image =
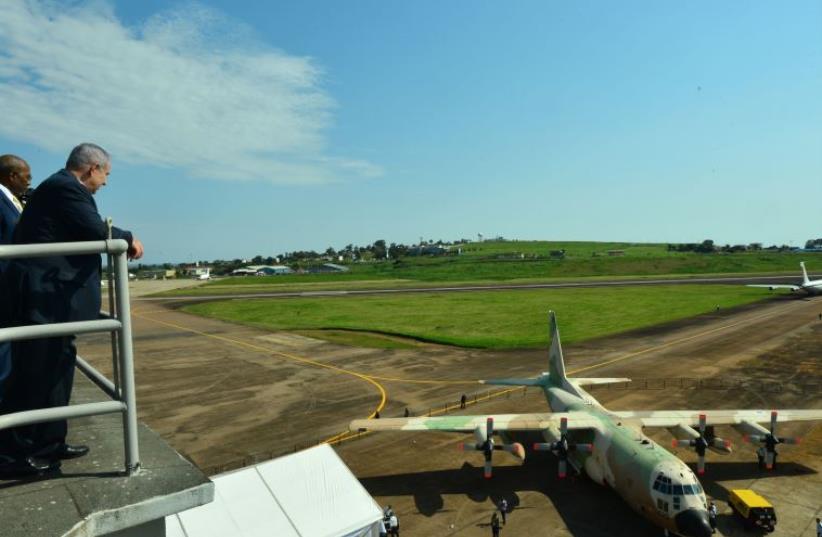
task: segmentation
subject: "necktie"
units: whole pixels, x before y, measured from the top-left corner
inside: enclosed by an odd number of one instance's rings
[[[12,202],[21,214],[23,210],[23,206],[16,196],[12,194],[11,199]]]

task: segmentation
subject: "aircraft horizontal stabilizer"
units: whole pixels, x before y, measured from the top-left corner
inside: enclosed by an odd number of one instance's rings
[[[493,385],[516,386],[544,386],[547,382],[547,376],[528,379],[522,379],[508,378],[496,379],[480,380],[481,384]]]
[[[624,383],[631,382],[631,378],[569,378],[568,380],[580,387],[590,385],[604,385],[611,384]]]

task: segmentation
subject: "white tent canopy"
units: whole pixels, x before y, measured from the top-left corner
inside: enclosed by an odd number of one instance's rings
[[[272,537],[377,537],[382,511],[330,446],[324,444],[313,448],[230,473],[214,476],[215,497],[213,502],[166,518],[167,537]]]

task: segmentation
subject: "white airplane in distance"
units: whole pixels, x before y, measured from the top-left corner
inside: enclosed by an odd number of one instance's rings
[[[202,281],[209,280],[211,279],[210,272],[210,268],[206,268],[204,273],[199,274],[196,278],[198,280]]]
[[[815,295],[822,294],[822,279],[810,280],[807,273],[804,262],[800,262],[800,266],[803,274],[803,279],[802,283],[798,285],[782,284],[749,284],[748,287],[768,288],[769,290],[780,289],[789,289],[793,292],[803,291],[809,295]]]

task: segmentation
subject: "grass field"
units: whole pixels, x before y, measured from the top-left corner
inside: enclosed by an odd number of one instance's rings
[[[247,293],[340,290],[437,286],[441,285],[458,286],[504,283],[554,283],[584,279],[626,279],[659,277],[680,278],[731,275],[793,275],[800,280],[799,261],[806,261],[811,274],[822,272],[822,254],[768,251],[708,254],[668,252],[666,244],[643,244],[608,242],[494,241],[461,245],[462,255],[439,257],[406,257],[399,260],[348,264],[349,273],[309,273],[272,276],[236,277],[221,278],[197,287],[163,292],[157,296],[194,296]],[[549,259],[549,252],[562,249],[566,251],[565,259]],[[609,256],[608,251],[622,250],[623,256]]]
[[[219,301],[185,306],[184,311],[273,330],[291,330],[319,337],[329,330],[328,339],[337,343],[390,348],[407,345],[392,336],[466,347],[504,349],[544,347],[547,342],[546,318],[549,309],[556,311],[562,327],[563,341],[574,342],[714,311],[716,307],[727,308],[764,299],[762,290],[736,286],[710,285],[688,285],[581,289],[469,292],[326,298],[271,299]]]
[[[232,286],[301,285],[332,283],[345,287],[353,282],[370,281],[455,282],[500,281],[605,276],[629,276],[791,272],[799,275],[799,261],[807,260],[812,271],[822,268],[822,255],[767,251],[715,254],[668,252],[665,244],[600,243],[593,242],[503,241],[496,242],[470,243],[462,246],[462,255],[438,257],[406,257],[399,260],[349,264],[350,272],[325,274],[298,274],[262,277],[239,277],[224,279],[205,285],[203,289]],[[560,260],[548,258],[550,250],[566,249],[566,257]],[[606,253],[612,250],[621,250],[625,255],[613,257]]]

